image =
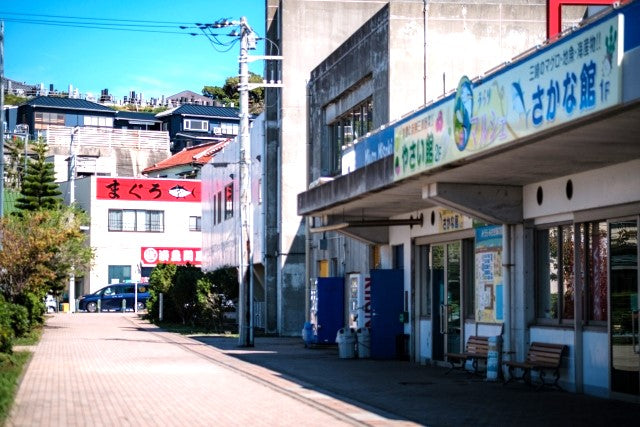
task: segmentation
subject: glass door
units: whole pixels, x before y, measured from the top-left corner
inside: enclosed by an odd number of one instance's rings
[[[610,306],[611,388],[612,392],[623,393],[640,397],[640,354],[638,296],[639,291],[638,272],[638,220],[610,222]]]
[[[439,314],[437,322],[437,328],[434,327],[434,359],[441,360],[446,352],[461,352],[462,317],[461,306],[461,241],[451,243],[432,245],[430,253],[431,279],[434,303],[438,304],[437,310]]]

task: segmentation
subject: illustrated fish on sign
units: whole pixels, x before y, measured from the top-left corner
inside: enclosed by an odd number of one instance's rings
[[[176,185],[169,190],[169,194],[176,198],[185,198],[193,194],[193,191],[190,191],[180,185]]]

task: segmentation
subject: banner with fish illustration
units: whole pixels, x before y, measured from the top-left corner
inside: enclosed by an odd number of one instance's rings
[[[201,202],[201,184],[200,180],[178,180],[155,178],[131,178],[109,177],[100,177],[96,179],[97,184],[96,199],[101,200],[144,201],[162,201]]]
[[[496,147],[574,120],[621,103],[621,64],[624,51],[623,15],[619,14],[584,31],[564,38],[512,67],[508,66],[497,74],[475,84],[465,76],[460,80],[455,96],[449,97],[425,108],[423,112],[397,126],[394,135],[394,179],[398,180]]]

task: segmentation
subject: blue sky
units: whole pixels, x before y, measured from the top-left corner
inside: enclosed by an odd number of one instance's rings
[[[238,20],[243,15],[259,37],[265,35],[264,26],[265,0],[102,0],[1,0],[0,5],[0,20],[4,20],[5,32],[4,55],[4,74],[7,78],[31,84],[54,84],[55,89],[66,91],[70,83],[82,93],[90,92],[97,96],[104,87],[119,100],[131,90],[144,94],[145,98],[172,95],[183,90],[189,90],[200,93],[204,85],[223,85],[226,77],[237,75],[239,47],[237,43],[226,53],[218,52],[198,28],[183,30],[178,26],[212,22],[224,18]],[[86,28],[80,26],[93,26],[105,23],[127,25],[140,31]],[[262,75],[262,61],[251,62],[250,70]],[[56,21],[56,26],[14,21]],[[265,43],[261,41],[255,54],[262,54]],[[232,41],[232,37],[222,36],[224,42]],[[197,32],[199,36],[190,36],[188,32]],[[165,31],[170,33],[148,32]]]

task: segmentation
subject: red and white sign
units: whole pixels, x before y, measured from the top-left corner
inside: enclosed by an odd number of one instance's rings
[[[195,266],[201,265],[202,252],[201,248],[183,248],[161,247],[141,247],[141,261],[144,266],[163,264],[173,264],[184,265],[188,263]]]
[[[97,182],[96,198],[100,200],[121,200],[144,201],[160,201],[197,202],[201,202],[201,182],[198,180],[179,180],[148,178],[142,178],[98,177]]]

